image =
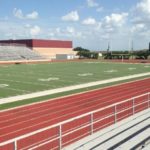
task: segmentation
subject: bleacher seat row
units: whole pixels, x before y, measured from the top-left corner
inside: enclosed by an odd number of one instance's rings
[[[124,120],[111,126],[104,129],[90,136],[84,138],[64,148],[63,150],[71,150],[69,149],[76,150],[142,150],[149,150],[150,144],[150,109],[148,109]]]
[[[21,60],[40,60],[45,59],[45,58],[36,52],[27,47],[17,46],[0,46],[0,61],[6,61]]]

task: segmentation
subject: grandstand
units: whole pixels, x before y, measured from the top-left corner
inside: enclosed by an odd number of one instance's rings
[[[16,46],[20,45],[24,45],[24,47],[28,48],[28,50],[32,51],[41,55],[49,59],[56,59],[56,55],[59,54],[73,55],[77,54],[73,51],[72,45],[72,41],[68,41],[52,40],[35,39],[21,39],[17,40],[0,40],[0,44],[4,44]],[[31,55],[31,58],[29,57],[30,60],[32,57]],[[34,56],[33,59],[35,59]]]
[[[31,50],[30,48],[23,46],[19,45],[15,46],[17,45],[0,45],[0,61],[10,61],[21,60],[19,61],[24,60],[41,60],[46,58],[42,56],[36,52]]]
[[[112,125],[92,135],[86,137],[64,148],[63,150],[71,150],[69,149],[76,150],[115,150],[141,150],[146,150],[150,145],[150,126],[149,121],[150,123],[150,116],[149,118],[150,112],[150,110],[149,109],[141,112],[117,123],[114,125]]]

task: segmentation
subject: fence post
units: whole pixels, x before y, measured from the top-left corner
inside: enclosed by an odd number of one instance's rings
[[[133,115],[135,114],[135,99],[133,97],[132,103],[132,107]]]
[[[117,105],[115,105],[114,108],[114,121],[116,124],[117,120]]]
[[[63,149],[62,148],[62,125],[60,123],[59,128],[59,150]]]
[[[90,116],[91,126],[91,136],[93,133],[93,121],[94,121],[93,117],[93,113],[92,112]]]
[[[17,150],[17,141],[15,139],[14,144],[14,150]]]

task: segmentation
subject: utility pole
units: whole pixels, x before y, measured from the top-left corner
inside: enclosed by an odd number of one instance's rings
[[[131,53],[133,54],[134,49],[133,40],[131,42]]]
[[[110,41],[108,41],[108,45],[107,52],[107,60],[109,57],[110,45]]]
[[[131,50],[132,60],[133,58],[133,53],[134,49],[133,40],[131,40]]]
[[[110,40],[108,43],[107,53],[109,53],[110,49]]]

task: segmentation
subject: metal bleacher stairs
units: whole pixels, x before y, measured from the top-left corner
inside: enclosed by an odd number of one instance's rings
[[[102,130],[80,140],[64,148],[63,150],[142,150],[150,150],[150,109],[147,109],[121,121]]]

